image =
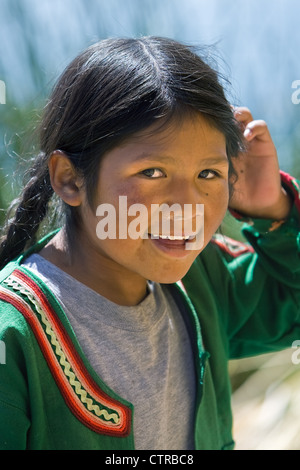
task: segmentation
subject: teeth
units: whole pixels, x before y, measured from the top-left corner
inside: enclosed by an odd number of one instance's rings
[[[157,238],[173,240],[187,240],[191,237],[187,236],[176,236],[162,235],[152,234],[153,238]]]

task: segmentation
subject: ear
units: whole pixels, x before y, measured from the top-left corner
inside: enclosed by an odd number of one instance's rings
[[[59,150],[55,150],[50,157],[48,165],[51,184],[56,194],[66,203],[71,206],[80,206],[83,200],[84,191],[83,190],[82,178],[78,174],[76,170],[67,155],[63,152]]]

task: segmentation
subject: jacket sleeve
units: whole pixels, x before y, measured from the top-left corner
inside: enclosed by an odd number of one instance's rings
[[[226,332],[228,343],[228,354],[230,358],[239,358],[291,347],[294,340],[300,339],[300,189],[299,182],[285,173],[281,173],[282,184],[292,197],[294,201],[291,212],[287,220],[279,222],[275,222],[271,220],[247,220],[242,230],[248,243],[244,244],[234,242],[223,237],[217,238],[214,244],[214,252],[215,262],[205,264],[218,301],[220,321]]]

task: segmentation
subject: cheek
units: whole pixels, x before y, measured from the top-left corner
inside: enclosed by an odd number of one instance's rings
[[[105,245],[109,250],[118,251],[135,249],[137,240],[142,240],[148,237],[148,232],[149,222],[151,214],[150,203],[148,204],[140,197],[135,193],[124,195],[115,194],[106,198],[106,203],[100,202],[97,209],[96,226],[97,237],[101,240],[106,241]],[[101,197],[101,201],[105,200]]]
[[[153,190],[146,190],[144,185],[131,183],[132,184],[124,184],[117,187],[115,192],[111,199],[113,204],[115,205],[117,218],[117,223],[121,231],[124,232],[124,227],[128,227],[128,233],[129,237],[133,236],[135,239],[135,233],[141,235],[150,226],[151,214],[151,205],[155,202],[156,196],[153,192]]]
[[[203,199],[204,207],[204,219],[206,226],[210,227],[217,229],[221,223],[225,215],[228,208],[229,196],[229,191],[228,184],[224,182],[225,183],[218,184],[218,186],[210,190],[206,191]]]

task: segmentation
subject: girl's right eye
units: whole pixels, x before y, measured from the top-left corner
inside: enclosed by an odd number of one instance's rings
[[[149,178],[153,178],[152,179],[156,178],[160,178],[165,176],[162,170],[161,170],[157,168],[150,168],[145,170],[144,170],[140,173],[143,175]]]

